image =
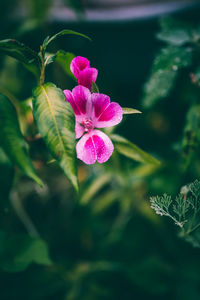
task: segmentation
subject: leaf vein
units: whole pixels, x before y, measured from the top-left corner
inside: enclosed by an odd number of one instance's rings
[[[57,124],[55,116],[53,110],[51,106],[51,102],[50,101],[47,93],[44,87],[42,85],[43,92],[44,90],[45,97],[47,101],[47,103],[49,107],[50,112],[52,116],[52,118],[54,122],[57,134],[61,144],[62,144],[63,150],[64,152],[65,150],[65,148],[63,140],[58,127]]]

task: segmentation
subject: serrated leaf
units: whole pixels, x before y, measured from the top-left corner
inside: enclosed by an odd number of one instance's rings
[[[169,17],[164,17],[163,19],[162,17],[160,24],[161,28],[161,32],[157,33],[157,38],[170,44],[178,46],[181,46],[191,41],[192,40],[192,36],[193,28],[187,23],[180,20]]]
[[[35,74],[36,76],[37,74],[38,76],[40,63],[38,54],[30,48],[22,43],[14,39],[8,39],[4,40],[1,40],[0,43],[0,52],[4,52],[3,53],[12,57],[18,60],[26,66],[28,70]]]
[[[74,113],[72,109],[70,104],[66,102],[65,97],[61,89],[57,88],[54,84],[48,83],[44,85],[36,88],[33,93],[33,113],[40,133],[53,157],[56,159],[66,175],[77,191],[78,189],[77,170],[76,163],[75,140],[75,120]]]
[[[1,127],[0,134],[0,144],[3,149],[13,163],[17,165],[25,174],[36,182],[41,186],[44,185],[40,179],[36,174],[31,161],[28,155],[27,150],[27,144],[24,139],[20,130],[19,124],[15,107],[13,105],[7,97],[0,93],[0,129]]]
[[[195,247],[200,247],[200,228],[199,215],[198,213],[200,209],[200,181],[196,180],[194,182],[188,185],[183,186],[180,193],[174,199],[169,195],[165,194],[162,196],[150,197],[151,208],[155,210],[156,213],[162,216],[166,216],[172,219],[176,225],[182,228],[182,229],[179,235],[181,237],[192,244]]]
[[[44,51],[45,51],[47,47],[51,42],[60,37],[64,35],[75,35],[83,37],[87,39],[92,40],[89,37],[83,34],[76,32],[72,30],[64,29],[66,30],[63,30],[59,32],[51,37],[47,37],[44,41],[42,46]]]
[[[116,150],[121,154],[136,161],[149,164],[155,164],[157,165],[161,163],[156,159],[141,149],[137,146],[126,139],[118,135],[114,134],[113,134],[109,137],[113,140]]]
[[[138,114],[143,113],[138,110],[131,108],[123,107],[122,110],[123,110],[123,114],[133,114],[140,113]]]
[[[166,48],[163,48],[156,58],[154,62],[151,74],[149,79],[144,87],[144,96],[142,100],[144,107],[150,107],[156,104],[157,101],[166,97],[169,95],[173,87],[178,74],[181,68],[189,66],[192,62],[192,53],[190,48],[179,48],[170,46]]]
[[[47,246],[45,242],[39,238],[34,238],[28,235],[23,234],[11,235],[1,231],[0,234],[0,242],[1,246],[0,253],[0,268],[7,271],[12,272],[17,272],[25,270],[31,263],[35,263],[45,265],[51,265],[52,262],[49,256]]]

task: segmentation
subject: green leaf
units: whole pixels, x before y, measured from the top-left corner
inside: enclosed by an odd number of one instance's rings
[[[151,207],[156,213],[157,214],[161,216],[166,216],[172,219],[175,223],[177,225],[181,227],[183,227],[184,223],[184,221],[182,222],[177,219],[170,211],[170,207],[171,207],[173,201],[171,196],[166,194],[162,194],[164,195],[160,197],[160,196],[151,197],[150,199]],[[176,209],[175,210],[176,212]]]
[[[152,176],[152,174],[154,174],[160,167],[160,165],[150,164],[143,164],[141,165],[140,165],[136,167],[131,171],[131,175],[135,178],[140,178],[144,179],[145,177]]]
[[[34,238],[28,235],[23,234],[19,234],[11,235],[4,232],[0,230],[0,242],[1,246],[0,251],[0,268],[6,271],[13,272],[17,272],[25,270],[31,263],[35,263],[45,265],[52,265],[52,262],[49,256],[47,246],[45,242],[39,238]]]
[[[186,125],[184,131],[184,135],[183,139],[182,144],[183,149],[185,150],[188,155],[189,153],[190,152],[194,152],[195,149],[196,151],[199,149],[200,141],[200,105],[193,105],[189,110],[186,117]]]
[[[48,53],[46,51],[45,58],[45,65],[48,65],[56,61],[56,62],[60,63],[59,64],[66,73],[75,80],[75,78],[70,69],[70,65],[72,60],[75,56],[75,55],[69,52],[66,52],[62,50],[59,50],[56,54]]]
[[[94,198],[94,197],[104,186],[110,182],[112,177],[111,176],[108,172],[107,174],[104,174],[95,179],[94,180],[90,186],[86,190],[82,196],[80,201],[82,205],[83,204],[88,204],[91,199]]]
[[[160,164],[160,162],[147,153],[142,150],[134,144],[129,141],[126,139],[118,135],[114,134],[113,134],[109,137],[113,140],[116,150],[121,154],[136,161],[149,164],[156,164],[156,165]]]
[[[9,193],[11,189],[14,177],[14,170],[13,166],[11,162],[1,147],[0,149],[0,188],[1,198],[0,205],[1,207],[5,205],[6,204],[8,199]]]
[[[93,210],[95,214],[103,213],[106,210],[115,202],[119,199],[120,195],[118,190],[109,189],[97,198],[95,198],[95,200],[93,204],[92,210]]]
[[[99,93],[99,89],[96,83],[94,82],[92,82],[92,86],[91,91],[93,93]]]
[[[194,182],[182,187],[180,192],[174,199],[169,195],[165,194],[162,196],[150,197],[151,208],[155,210],[156,213],[162,216],[166,216],[172,219],[177,226],[181,227],[181,230],[179,236],[185,240],[189,242],[195,247],[200,247],[200,220],[199,216],[200,206],[200,181],[196,180]]]
[[[173,87],[178,74],[180,70],[184,67],[188,67],[192,62],[192,53],[190,48],[178,48],[170,46],[166,48],[163,48],[156,58],[154,62],[151,74],[149,79],[144,87],[144,96],[142,100],[144,108],[150,107],[156,104],[158,100],[167,97],[170,93]]]
[[[170,17],[164,17],[163,19],[162,17],[160,24],[161,28],[161,32],[157,33],[157,38],[170,44],[178,46],[181,46],[191,41],[192,39],[192,26],[189,24],[180,20],[175,19]]]
[[[68,30],[67,29],[63,30],[56,34],[51,37],[46,37],[44,41],[42,46],[44,51],[45,51],[48,45],[53,41],[61,36],[66,35],[75,35],[83,37],[87,39],[92,40],[89,37],[83,34],[76,32],[72,30]]]
[[[57,54],[46,53],[45,58],[45,66],[50,64],[54,62],[56,60],[56,56]]]
[[[31,161],[27,153],[27,144],[24,139],[20,130],[19,124],[15,107],[13,105],[7,97],[0,93],[0,129],[1,127],[0,134],[0,144],[3,149],[13,163],[18,165],[18,166],[26,175],[32,179],[41,186],[44,185],[40,179],[36,174]]]
[[[75,56],[75,55],[69,52],[66,52],[62,50],[61,50],[56,53],[56,57],[55,59],[57,63],[61,66],[64,72],[72,78],[74,79],[72,80],[76,80],[76,79],[72,73],[70,69],[70,65],[72,60]]]
[[[128,108],[124,107],[121,109],[123,110],[123,114],[133,114],[140,113],[138,114],[143,113],[138,110],[132,108]]]
[[[38,75],[39,71],[40,63],[39,57],[37,53],[27,46],[14,39],[8,39],[4,40],[0,40],[0,52],[4,52],[3,53],[12,57],[18,60],[25,65],[27,69],[36,75]]]
[[[77,191],[78,189],[77,170],[76,163],[75,140],[75,116],[70,104],[66,101],[63,92],[52,83],[48,83],[44,85],[38,87],[34,90],[33,97],[34,95],[33,104],[33,112],[39,131],[52,155],[56,159],[66,175]]]

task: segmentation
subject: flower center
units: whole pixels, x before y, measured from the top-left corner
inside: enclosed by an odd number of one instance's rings
[[[87,118],[83,120],[82,119],[81,125],[84,127],[85,131],[85,132],[89,132],[90,131],[94,128],[93,121],[91,119]]]

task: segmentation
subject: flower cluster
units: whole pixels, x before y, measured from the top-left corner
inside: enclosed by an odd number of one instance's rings
[[[110,102],[109,96],[99,93],[91,93],[92,82],[95,82],[97,77],[98,71],[94,68],[90,68],[90,62],[84,57],[77,56],[72,60],[70,68],[73,74],[77,79],[79,85],[75,87],[72,91],[68,90],[63,90],[67,100],[71,105],[74,111],[76,122],[75,128],[76,138],[80,139],[76,146],[77,157],[85,163],[88,164],[94,164],[96,161],[100,163],[106,162],[110,157],[114,149],[113,143],[107,135],[101,131],[95,128],[101,128],[110,127],[120,123],[122,119],[123,113],[121,106],[115,102]]]
[[[91,69],[89,60],[83,57],[77,56],[72,61],[70,67],[71,71],[76,78],[77,78],[78,84],[86,87],[90,89],[91,89],[92,85],[92,82],[95,82],[97,78],[98,72],[99,71],[95,68],[92,68]]]

